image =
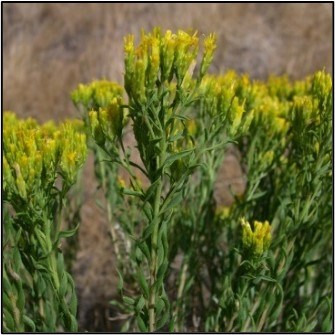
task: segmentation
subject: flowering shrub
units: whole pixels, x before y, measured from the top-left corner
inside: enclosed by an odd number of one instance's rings
[[[62,208],[67,193],[76,180],[78,171],[86,159],[86,135],[82,132],[83,124],[78,121],[68,121],[57,127],[52,121],[41,126],[34,119],[20,120],[12,112],[4,112],[3,167],[4,235],[3,239],[4,255],[3,279],[4,289],[3,297],[4,307],[4,330],[9,331],[40,331],[49,332],[62,330],[77,331],[76,313],[77,305],[72,277],[66,272],[62,254],[58,248],[61,238],[73,235],[76,229],[65,231],[61,231],[61,218]]]
[[[196,34],[163,32],[156,28],[150,33],[143,33],[137,47],[132,36],[125,37],[125,88],[128,98],[124,100],[124,92],[116,83],[97,82],[79,87],[73,94],[74,103],[83,110],[94,143],[97,170],[104,171],[97,175],[105,191],[113,243],[118,260],[120,300],[113,301],[127,318],[123,330],[153,331],[160,329],[179,331],[290,331],[331,330],[331,257],[321,257],[325,250],[331,251],[331,136],[332,84],[329,75],[319,72],[303,81],[292,83],[286,78],[271,77],[267,83],[253,82],[245,75],[239,76],[231,71],[221,76],[206,74],[216,47],[214,34],[203,39],[202,56],[198,56],[202,44]],[[247,177],[247,188],[243,194],[233,194],[235,201],[230,207],[219,208],[214,201],[214,186],[218,169],[223,162],[225,151],[233,145],[242,153],[241,164]],[[124,147],[123,130],[129,119],[132,125],[142,163],[131,162],[129,148]],[[128,172],[129,182],[119,179],[120,167]],[[181,258],[181,263],[177,276],[173,270],[174,261]],[[100,84],[103,103],[97,103],[96,90]],[[320,266],[328,268],[327,274],[317,270]],[[143,174],[140,179],[136,170]]]
[[[120,312],[114,318],[124,320],[121,331],[142,331],[275,332],[332,331],[331,285],[332,243],[331,231],[332,179],[332,82],[329,75],[320,71],[302,81],[291,82],[285,77],[270,77],[267,82],[251,81],[247,75],[239,75],[232,71],[219,75],[207,75],[216,48],[215,35],[199,38],[196,33],[162,31],[156,27],[151,33],[143,33],[137,45],[132,35],[124,39],[125,63],[124,86],[104,80],[80,85],[72,94],[72,100],[81,113],[88,138],[88,146],[95,155],[95,174],[106,199],[106,210],[119,278],[119,296],[111,302]],[[53,330],[58,325],[71,330],[75,329],[75,307],[72,283],[68,275],[62,275],[63,261],[57,250],[58,239],[71,233],[60,231],[54,224],[54,213],[61,210],[61,199],[72,184],[85,156],[84,136],[69,125],[62,126],[60,130],[49,124],[39,127],[30,119],[19,127],[8,127],[14,133],[5,135],[4,182],[5,197],[15,212],[7,211],[7,237],[14,247],[9,250],[5,278],[13,278],[20,271],[28,277],[14,282],[6,279],[6,298],[5,321],[8,329]],[[247,181],[245,192],[238,194],[231,189],[234,203],[223,207],[215,201],[214,192],[218,171],[228,150],[241,152],[240,163]],[[132,148],[125,146],[124,135],[132,127],[141,162],[134,161],[131,154]],[[33,314],[29,314],[22,299],[27,282],[30,288]],[[62,178],[62,189],[54,188],[57,171]],[[9,113],[7,123],[20,123]],[[61,142],[66,136],[77,140]],[[34,240],[22,239],[22,232]],[[17,150],[16,139],[22,139]],[[31,164],[24,156],[32,156]],[[49,279],[53,286],[44,285]]]

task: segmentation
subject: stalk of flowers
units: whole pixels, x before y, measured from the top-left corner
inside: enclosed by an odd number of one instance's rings
[[[199,167],[192,177],[192,181],[186,186],[188,196],[185,200],[184,205],[187,210],[180,212],[173,225],[174,232],[172,236],[181,236],[183,242],[173,237],[172,242],[177,246],[172,246],[173,250],[178,250],[177,244],[183,245],[183,265],[178,281],[178,298],[175,303],[174,312],[177,319],[176,329],[181,330],[192,305],[199,305],[199,301],[195,301],[200,297],[195,296],[186,303],[186,296],[193,290],[201,289],[203,282],[201,274],[205,268],[212,280],[212,287],[216,286],[216,281],[219,277],[220,267],[217,262],[218,256],[216,247],[208,248],[208,245],[217,246],[222,232],[222,226],[216,225],[215,214],[214,185],[217,178],[217,172],[224,159],[224,153],[230,143],[247,132],[253,116],[252,112],[246,112],[243,102],[237,96],[239,77],[232,71],[221,76],[205,75],[198,91],[198,101],[193,110],[195,127],[196,131],[192,137],[195,149],[196,157]],[[195,246],[190,250],[189,245]]]
[[[123,88],[119,85],[113,82],[106,80],[95,80],[88,85],[80,84],[78,86],[71,94],[71,98],[73,102],[79,109],[83,108],[84,115],[90,110],[94,110],[98,111],[100,107],[105,108],[109,106],[111,101],[116,97],[122,97],[123,93]]]
[[[31,279],[21,283],[25,289],[26,300],[20,306],[20,317],[26,320],[24,330],[49,331],[55,331],[61,328],[73,331],[77,330],[76,311],[76,300],[72,278],[65,270],[63,257],[58,248],[61,237],[71,236],[75,231],[61,231],[60,223],[62,204],[68,191],[76,180],[76,175],[86,158],[86,137],[77,131],[78,124],[69,121],[57,128],[52,122],[39,126],[35,120],[20,120],[12,113],[4,112],[4,137],[3,148],[4,171],[4,189],[5,211],[8,211],[8,220],[5,226],[5,235],[6,241],[16,254],[15,264],[5,264],[5,270],[10,274],[13,265],[27,277],[28,273]],[[6,325],[11,331],[15,331],[17,325],[11,321],[18,318],[18,311],[6,304],[7,314]],[[57,189],[55,184],[59,174],[62,178],[62,184],[61,189]],[[9,295],[16,291],[9,290]]]
[[[306,313],[305,318],[311,322],[311,328],[307,328],[309,324],[301,323],[300,328],[313,329],[316,323],[311,310],[316,311],[320,318],[322,312],[326,315],[330,313],[326,306],[326,301],[330,296],[330,292],[326,283],[330,280],[328,273],[321,276],[316,270],[329,264],[330,258],[323,256],[323,250],[328,249],[331,244],[328,233],[331,226],[331,211],[330,207],[331,199],[331,149],[332,93],[332,84],[331,77],[323,72],[317,72],[309,81],[306,91],[299,97],[295,97],[290,111],[290,119],[292,126],[290,131],[292,140],[287,159],[287,173],[281,176],[283,184],[278,182],[276,192],[281,199],[280,204],[281,212],[278,216],[284,224],[278,226],[278,231],[281,237],[284,229],[288,240],[293,244],[290,251],[291,266],[284,267],[278,271],[283,282],[283,288],[288,300],[292,302],[297,295],[300,300],[309,304],[309,297],[308,290],[311,289],[324,298],[312,303],[310,312]],[[301,277],[302,272],[308,271],[308,280],[304,280],[301,287],[294,285],[290,286],[284,275],[294,268],[294,273],[289,280],[294,281]],[[283,316],[291,320],[289,326],[294,328],[303,318],[301,312],[295,315],[291,308],[283,312]],[[310,265],[312,253],[314,260]],[[283,188],[284,183],[290,187]],[[323,327],[328,327],[326,323]]]
[[[187,108],[192,106],[197,95],[197,91],[211,62],[215,48],[215,36],[209,35],[204,41],[204,50],[198,74],[193,74],[199,49],[199,39],[196,34],[191,35],[179,30],[176,35],[169,31],[163,34],[157,28],[151,33],[142,35],[139,45],[135,49],[133,37],[126,37],[125,42],[125,87],[129,97],[129,115],[133,122],[134,133],[145,169],[151,185],[145,193],[144,204],[148,209],[147,226],[143,233],[141,247],[148,248],[149,252],[143,255],[148,263],[148,279],[144,276],[147,289],[141,288],[145,303],[137,313],[137,318],[140,329],[152,331],[161,327],[170,319],[169,305],[164,286],[164,279],[168,266],[168,256],[167,233],[171,228],[169,224],[174,207],[181,202],[184,186],[196,163],[191,132],[197,122],[187,120],[194,115],[187,112]]]
[[[285,151],[290,140],[287,134],[290,126],[288,116],[291,102],[283,99],[281,100],[276,96],[271,96],[271,89],[265,83],[257,82],[252,82],[244,75],[238,83],[237,94],[239,99],[243,99],[246,110],[245,116],[251,113],[253,117],[250,123],[248,121],[248,132],[242,132],[237,139],[239,149],[242,155],[242,166],[248,176],[247,181],[247,188],[242,199],[237,199],[238,203],[242,200],[246,204],[239,206],[240,212],[235,219],[244,212],[248,212],[254,208],[256,199],[259,204],[263,204],[260,209],[263,213],[256,211],[254,217],[268,218],[268,212],[272,211],[270,202],[272,191],[274,180],[271,176],[273,172],[285,167],[279,166],[279,161],[285,159]],[[246,118],[242,115],[242,120]]]
[[[143,33],[137,47],[133,35],[125,38],[125,86],[129,104],[125,106],[120,96],[121,89],[99,89],[97,81],[92,87],[80,86],[73,101],[85,112],[85,119],[95,142],[97,175],[108,199],[110,220],[122,222],[123,232],[129,237],[121,242],[130,244],[127,265],[118,262],[122,302],[115,302],[129,317],[122,330],[154,331],[169,323],[169,330],[186,331],[186,320],[193,319],[195,330],[220,331],[265,331],[294,330],[329,329],[329,276],[320,277],[315,266],[329,266],[330,260],[321,256],[322,247],[330,251],[331,241],[323,236],[329,230],[330,204],[330,172],[331,78],[322,72],[304,80],[292,83],[286,78],[272,77],[265,83],[250,80],[247,75],[239,76],[230,71],[225,76],[210,76],[206,75],[215,47],[214,36],[210,35],[204,42],[204,53],[198,72],[194,73],[200,45],[197,35],[179,31],[176,35],[169,31],[164,34],[157,28],[150,33]],[[234,142],[242,153],[242,163],[248,182],[244,195],[235,195],[235,203],[224,211],[220,219],[215,215],[216,207],[213,196],[214,181],[229,142]],[[131,120],[142,162],[141,166],[131,161],[129,151],[123,146],[122,135],[126,117]],[[167,274],[174,256],[183,254],[181,269],[172,294],[167,292]],[[130,181],[128,185],[118,178],[118,165],[126,170]],[[136,177],[136,169],[149,179],[149,185],[143,185]],[[99,91],[105,97],[93,106],[92,102]],[[307,300],[313,289],[321,299]],[[121,210],[119,199],[126,199],[127,210]],[[308,308],[303,308],[293,300],[298,296]],[[208,301],[204,301],[202,292],[207,289]],[[175,301],[171,307],[168,298],[169,293]],[[323,312],[327,316],[325,321],[320,321]],[[250,223],[241,217],[257,220]],[[127,115],[123,112],[126,107],[130,111]],[[142,209],[136,215],[136,208]]]
[[[130,257],[124,245],[130,244],[125,239],[123,229],[127,230],[133,221],[129,216],[126,223],[115,214],[123,210],[120,205],[125,203],[131,207],[131,200],[125,196],[121,192],[125,185],[119,182],[120,168],[114,161],[119,161],[119,155],[122,132],[122,129],[127,121],[125,111],[123,107],[123,88],[116,83],[105,80],[96,81],[86,85],[81,84],[71,93],[72,101],[81,113],[86,126],[86,131],[89,138],[89,147],[93,152],[95,160],[94,164],[95,168],[95,174],[99,183],[99,188],[102,188],[106,201],[105,208],[107,212],[111,237],[118,267],[126,271],[131,271],[123,260]],[[133,210],[128,210],[129,214]],[[120,224],[122,231],[117,232],[120,230]]]
[[[196,94],[196,90],[209,66],[215,49],[214,36],[210,35],[204,42],[204,51],[199,71],[194,82],[192,76],[199,48],[199,40],[196,34],[190,35],[180,30],[176,35],[169,31],[163,34],[157,28],[150,34],[143,33],[139,45],[135,48],[133,35],[125,38],[125,86],[129,100],[129,117],[132,121],[135,136],[143,164],[143,168],[131,161],[121,141],[119,143],[124,155],[117,155],[117,143],[121,136],[113,136],[123,125],[114,119],[108,124],[108,112],[105,119],[102,110],[89,112],[89,121],[94,140],[110,159],[124,167],[129,174],[131,189],[124,188],[124,193],[138,198],[142,204],[146,221],[135,241],[135,251],[137,262],[137,272],[135,280],[138,282],[140,294],[139,298],[122,297],[133,310],[139,329],[153,331],[162,327],[170,320],[169,302],[164,288],[164,279],[168,266],[168,248],[167,239],[168,223],[174,208],[181,200],[183,186],[192,170],[193,149],[190,141],[185,138],[192,123],[187,120],[186,109],[191,105]],[[145,189],[136,179],[134,169],[139,169],[150,181],[151,185]],[[122,101],[116,100],[111,110],[122,110]],[[185,145],[189,148],[180,150]],[[106,145],[113,149],[108,150]]]
[[[248,140],[240,144],[240,149],[246,154],[245,163],[248,169],[248,185],[245,197],[230,209],[230,216],[224,220],[228,223],[242,213],[248,213],[249,217],[268,218],[271,224],[274,237],[267,257],[260,263],[253,260],[232,266],[240,269],[235,276],[229,276],[223,284],[217,301],[220,308],[207,320],[209,329],[219,324],[229,331],[240,330],[260,331],[267,329],[274,331],[281,329],[307,331],[314,329],[330,329],[329,288],[330,274],[320,275],[316,269],[330,265],[330,259],[322,256],[322,250],[330,250],[330,240],[329,236],[330,222],[331,167],[330,163],[331,141],[331,132],[332,86],[330,77],[323,72],[319,72],[305,81],[289,84],[282,91],[277,87],[271,88],[271,83],[266,87],[256,82],[256,93],[261,88],[261,98],[253,97],[255,112],[255,119],[251,125]],[[248,223],[244,221],[242,232],[244,251],[257,244],[254,240],[256,231],[249,229]],[[284,116],[287,125],[284,129],[271,122],[271,118],[276,119],[279,115]],[[310,306],[303,312],[296,302],[297,298],[305,306]],[[314,300],[309,299],[312,291],[322,298]],[[250,318],[241,317],[247,310]],[[258,182],[261,174],[266,182]],[[287,320],[284,324],[278,323],[278,319]],[[271,106],[269,114],[265,106]],[[282,306],[293,306],[283,310]],[[255,266],[263,264],[263,269]],[[277,79],[275,85],[282,81]],[[281,140],[285,134],[285,141]]]

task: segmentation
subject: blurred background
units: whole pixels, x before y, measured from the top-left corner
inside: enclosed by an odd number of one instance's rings
[[[270,75],[288,75],[290,79],[300,79],[322,68],[331,73],[333,56],[332,13],[332,3],[298,3],[294,4],[278,3],[217,3],[213,4],[187,3],[144,4],[138,3],[83,3],[79,4],[27,3],[4,3],[3,8],[3,110],[12,110],[22,117],[32,116],[42,122],[51,119],[60,121],[67,117],[79,117],[69,97],[71,91],[79,84],[102,78],[123,83],[123,36],[130,33],[138,37],[142,28],[148,31],[158,25],[165,29],[197,30],[200,35],[215,32],[218,38],[218,46],[210,72],[217,73],[232,69],[240,73],[247,73],[254,79],[265,79]],[[113,264],[113,255],[104,214],[95,204],[96,190],[93,173],[93,160],[90,156],[84,170],[82,222],[79,232],[79,248],[73,268],[79,297],[79,318],[81,330],[96,331],[114,331],[118,329],[117,323],[109,321],[109,316],[113,315],[108,302],[116,293],[116,279]],[[236,191],[243,192],[245,182],[235,154],[227,155],[219,176],[216,193],[218,202],[229,203],[228,185],[232,186]]]

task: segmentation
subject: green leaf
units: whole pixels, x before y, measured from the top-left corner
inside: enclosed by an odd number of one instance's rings
[[[172,122],[175,118],[176,119],[184,121],[189,121],[190,119],[190,118],[184,115],[180,114],[173,114],[169,120],[168,120],[167,124]]]
[[[22,287],[22,283],[20,282],[18,283],[17,284],[18,288],[17,305],[17,306],[22,313],[24,308],[25,302],[25,295]]]
[[[159,320],[158,321],[156,326],[156,330],[159,330],[161,328],[168,322],[170,315],[169,311],[167,310],[163,315],[161,319]]]
[[[178,132],[177,134],[168,138],[168,142],[170,142],[171,143],[176,141],[180,139],[181,138],[183,138],[184,134],[184,132]]]
[[[165,256],[163,244],[161,238],[161,233],[159,237],[158,236],[157,255],[157,266],[159,266],[161,265],[163,261]]]
[[[137,262],[141,263],[143,259],[143,254],[141,250],[138,246],[136,246],[135,251],[135,255]]]
[[[153,216],[152,212],[152,208],[148,202],[147,202],[143,205],[142,209],[149,222],[152,221]]]
[[[159,138],[154,138],[149,140],[150,145],[151,144],[154,144],[159,143],[162,139],[162,137],[157,137]]]
[[[14,332],[18,331],[15,326],[15,324],[14,319],[7,309],[3,309],[3,318],[4,316],[3,322],[4,324],[10,332]]]
[[[128,333],[130,325],[130,320],[127,320],[122,326],[120,332],[123,333]]]
[[[67,238],[73,236],[75,234],[79,227],[79,223],[77,226],[72,229],[66,231],[62,231],[58,233],[57,240],[58,241],[62,238]]]
[[[59,293],[61,296],[65,296],[67,291],[67,277],[64,273],[60,276],[62,276],[60,283]]]
[[[171,217],[168,217],[167,219],[163,221],[160,228],[161,234],[161,239],[164,250],[166,256],[167,258],[169,253],[168,244],[168,240],[167,227],[169,222],[171,222]]]
[[[23,321],[29,328],[30,326],[30,329],[25,331],[33,332],[36,332],[36,327],[34,321],[27,316],[25,314],[23,317]]]
[[[2,287],[3,292],[10,292],[12,290],[10,282],[7,276],[7,271],[5,271],[3,276]]]
[[[127,296],[123,296],[122,298],[125,304],[133,306],[135,304],[135,300],[132,298]]]
[[[160,214],[161,215],[166,212],[174,208],[177,204],[181,203],[183,196],[182,192],[179,191],[178,193],[174,194],[174,196],[172,197],[167,197],[164,202],[161,209]]]
[[[124,284],[122,274],[118,271],[120,270],[116,269],[119,278],[117,287],[120,292],[121,290],[121,294],[122,294],[123,286]]]
[[[188,277],[188,279],[186,281],[185,288],[184,286],[184,291],[185,293],[188,292],[188,291],[191,287],[192,286],[194,281],[194,277]]]
[[[143,232],[142,241],[144,241],[152,234],[154,227],[156,223],[152,221]]]
[[[70,298],[69,306],[70,312],[74,315],[78,314],[77,313],[77,310],[78,302],[76,293],[73,287],[72,291],[71,300]]]
[[[145,298],[148,299],[149,295],[149,289],[147,281],[145,278],[143,273],[141,269],[139,269],[137,275],[138,282],[141,288],[141,290]]]
[[[21,256],[20,258],[20,253],[17,247],[16,246],[13,250],[13,254],[14,266],[15,269],[20,269],[20,268],[22,265]]]
[[[57,317],[56,316],[56,311],[59,312],[57,304],[56,303],[57,309],[55,309],[55,300],[51,299],[50,299],[45,303],[44,307],[45,319],[45,327],[49,328],[51,332],[52,331],[55,331]],[[62,308],[62,306],[64,303],[65,302],[60,302],[60,308]]]
[[[48,248],[47,238],[45,234],[40,230],[36,228],[35,231],[36,236],[41,247],[44,252],[49,252],[51,251],[50,249],[52,248]]]
[[[149,249],[147,243],[144,241],[138,243],[138,246],[142,252],[145,256],[148,261],[150,261],[151,258]]]
[[[194,150],[195,149],[189,149],[176,153],[172,154],[168,156],[163,164],[163,171],[166,167],[167,168],[173,164],[176,160],[182,159],[190,155]]]
[[[130,189],[124,188],[122,191],[123,194],[126,195],[141,197],[143,196],[143,193],[141,192],[135,191]]]
[[[72,315],[71,314],[69,315],[70,321],[70,329],[68,329],[72,332],[77,332],[78,330],[78,324],[76,318]]]
[[[39,271],[44,272],[48,274],[49,274],[49,269],[46,268],[43,264],[36,262],[35,265],[35,269]]]
[[[174,332],[175,322],[175,317],[172,317],[171,321],[170,319],[169,328],[169,332],[172,333]]]
[[[157,297],[156,299],[156,303],[155,307],[157,315],[160,315],[162,311],[165,306],[165,302],[164,301],[161,297]]]
[[[145,323],[140,315],[139,314],[136,318],[137,324],[141,332],[148,332],[148,329],[146,325],[145,324]]]
[[[2,301],[4,305],[6,310],[11,312],[12,314],[13,310],[13,306],[14,307],[11,300],[10,301],[8,294],[12,291],[5,291],[7,292],[2,295]]]
[[[144,202],[147,202],[151,197],[154,193],[157,188],[160,181],[160,178],[159,178],[155,180],[146,191],[143,199]]]
[[[141,294],[140,298],[139,298],[135,308],[137,313],[139,314],[142,310],[145,305],[145,301],[146,303],[144,296],[142,295]]]
[[[277,279],[276,281],[275,279],[268,276],[261,275],[263,276],[257,276],[257,280],[258,279],[265,281],[271,282],[273,283],[277,283]]]
[[[157,281],[161,280],[162,282],[164,278],[165,273],[168,268],[169,264],[167,260],[164,260],[162,264],[159,268],[157,272]]]
[[[324,319],[321,325],[321,332],[331,332],[332,328],[332,319],[330,314],[328,314]]]

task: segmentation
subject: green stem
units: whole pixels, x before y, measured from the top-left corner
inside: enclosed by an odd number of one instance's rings
[[[188,265],[189,265],[186,259],[186,255],[185,257],[184,255],[182,268],[179,281],[177,297],[176,305],[174,315],[177,321],[175,325],[175,330],[174,328],[175,333],[180,331],[182,327],[184,303],[183,304],[182,298],[187,277]]]
[[[153,222],[154,226],[151,238],[151,251],[150,274],[150,279],[149,302],[149,331],[154,333],[156,326],[156,319],[155,308],[157,287],[154,285],[157,279],[157,272],[158,268],[157,259],[157,252],[158,236],[160,220],[160,214],[161,198],[163,186],[163,175],[164,174],[160,175],[154,199],[154,205]],[[161,144],[160,156],[158,158],[157,167],[160,168],[164,164],[166,152],[166,141],[164,135]]]
[[[151,238],[151,251],[150,274],[150,280],[149,303],[149,331],[154,333],[156,320],[155,311],[155,307],[156,289],[155,285],[157,274],[157,246],[158,240],[159,218],[160,200],[162,188],[162,180],[160,180],[157,189],[155,197],[154,208],[154,218],[153,216],[154,227],[153,232]]]
[[[113,247],[116,258],[119,263],[120,259],[120,254],[118,245],[117,236],[113,222],[113,218],[112,205],[110,201],[109,202],[109,197],[108,195],[109,191],[107,188],[106,173],[105,162],[102,161],[103,157],[101,157],[101,153],[99,149],[97,150],[98,162],[102,180],[102,187],[104,192],[107,199],[107,216],[111,234]]]

